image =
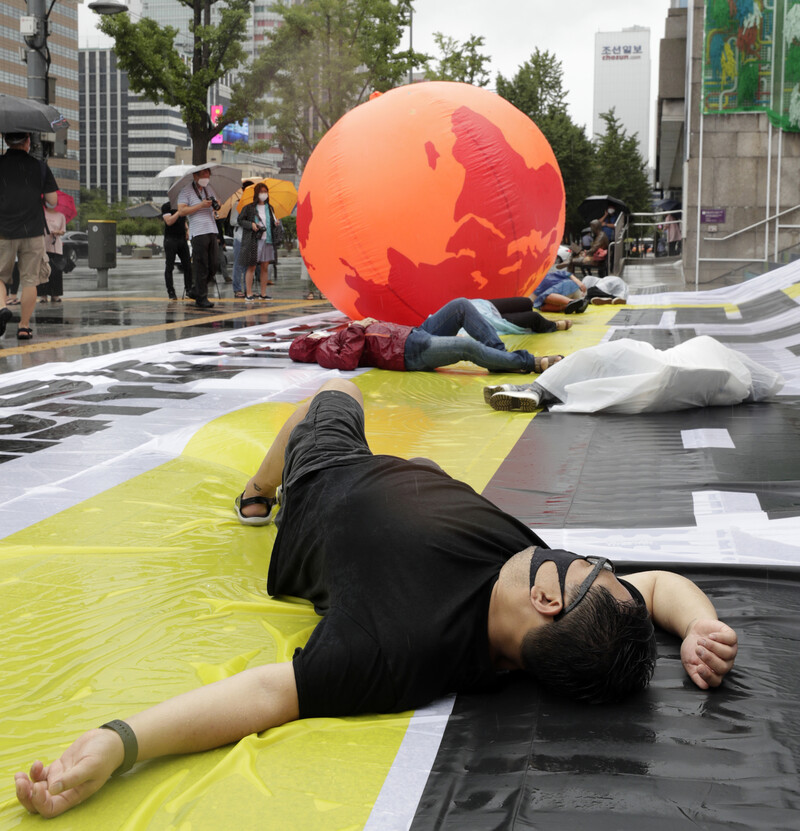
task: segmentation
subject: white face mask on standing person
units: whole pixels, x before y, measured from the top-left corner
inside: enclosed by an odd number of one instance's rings
[[[258,199],[260,203],[264,203],[266,202],[268,198],[268,194],[264,192],[260,192],[258,196]]]
[[[210,182],[210,178],[208,177],[202,177],[197,180],[199,186],[203,188],[207,187],[208,186]]]

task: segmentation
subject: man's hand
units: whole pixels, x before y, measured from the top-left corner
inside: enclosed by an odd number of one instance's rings
[[[118,734],[106,729],[94,729],[85,733],[72,744],[60,758],[46,767],[39,760],[33,764],[28,775],[22,772],[15,774],[16,794],[19,801],[30,813],[38,813],[45,817],[55,817],[85,800],[101,788],[124,759],[124,750]]]
[[[681,658],[684,668],[691,679],[700,689],[720,686],[723,678],[733,667],[738,648],[737,635],[733,629],[716,619],[697,619],[689,625],[681,646]]]

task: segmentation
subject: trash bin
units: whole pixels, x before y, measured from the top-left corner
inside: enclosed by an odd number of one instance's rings
[[[100,270],[116,269],[116,222],[109,220],[88,220],[88,267]]]

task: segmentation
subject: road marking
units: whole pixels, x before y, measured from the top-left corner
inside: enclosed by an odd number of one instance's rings
[[[706,429],[680,430],[684,449],[711,448],[723,448],[732,449],[736,447],[727,429],[722,428]]]
[[[174,322],[116,330],[112,332],[102,333],[65,339],[45,341],[0,350],[0,357],[22,354],[28,354],[50,349],[61,348],[129,337],[156,332],[189,327],[238,318],[251,315],[255,312],[264,313],[281,312],[307,308],[312,303],[328,306],[327,301],[277,301],[274,305],[243,309],[225,314],[205,315]],[[126,298],[125,301],[163,300],[163,298]],[[90,298],[94,300],[118,300],[122,298]],[[87,301],[82,298],[75,298],[82,303]]]

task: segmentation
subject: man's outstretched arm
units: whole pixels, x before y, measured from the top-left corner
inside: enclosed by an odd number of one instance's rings
[[[691,581],[679,575],[664,571],[647,571],[633,574],[625,578],[641,592],[655,624],[681,638],[681,659],[686,672],[695,684],[702,689],[719,686],[724,676],[733,667],[737,649],[737,636],[734,630],[719,620],[713,605],[707,596]]]
[[[296,719],[300,714],[293,665],[287,662],[257,667],[168,700],[127,719],[138,741],[138,761],[163,756],[203,751],[235,742],[246,736]],[[83,734],[56,760],[46,767],[39,760],[31,766],[30,774],[18,773],[15,777],[17,799],[28,811],[48,817],[55,817],[85,800],[102,787],[123,760],[124,754],[122,739],[113,730],[93,729]]]

